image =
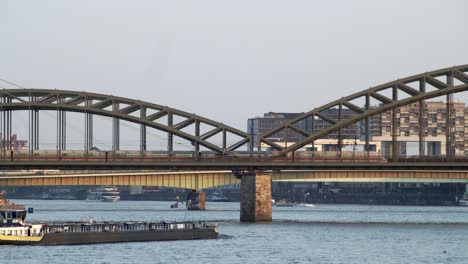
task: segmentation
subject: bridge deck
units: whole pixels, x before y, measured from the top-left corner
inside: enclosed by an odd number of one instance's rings
[[[0,161],[0,169],[7,170],[30,169],[37,169],[90,170],[110,170],[114,169],[133,170],[143,169],[162,170],[243,170],[249,171],[266,170],[338,170],[336,169],[345,170],[468,170],[468,162],[286,162],[224,161],[156,161],[152,162],[140,161],[110,161],[106,162],[98,161],[32,161]]]
[[[5,174],[0,176],[0,186],[49,186],[56,185],[63,186],[82,185],[86,186],[95,185],[151,186],[185,188],[190,189],[202,189],[225,185],[237,184],[241,181],[230,171],[162,171],[158,172],[138,171],[134,172],[105,172],[58,174],[39,174],[19,175],[15,173]],[[273,181],[302,182],[384,182],[431,183],[468,183],[468,171],[442,170],[365,170],[361,171],[339,170],[294,170],[290,171],[275,171],[266,173],[271,173]]]

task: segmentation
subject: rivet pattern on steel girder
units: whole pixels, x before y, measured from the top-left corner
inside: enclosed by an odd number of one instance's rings
[[[413,103],[445,95],[466,91],[468,90],[468,65],[462,65],[420,74],[379,85],[342,98],[314,109],[306,113],[264,133],[259,138],[259,144],[264,143],[274,149],[279,150],[278,155],[284,155],[302,148],[318,139],[324,138],[332,133],[363,120],[390,110]],[[273,142],[267,139],[273,137],[285,129],[290,129],[304,136],[304,139],[285,147]],[[328,128],[314,133],[309,133],[297,127],[297,123],[308,118],[317,119],[322,120],[330,125]],[[324,115],[327,110],[340,108],[344,106],[356,114],[346,116],[342,114],[337,121]],[[369,103],[371,98],[378,101],[380,105],[370,107]],[[357,105],[352,101],[359,101],[365,102],[363,106]],[[384,93],[396,95],[396,99],[392,96],[388,96]]]
[[[189,141],[197,148],[202,146],[217,153],[228,155],[232,153],[237,149],[252,141],[251,136],[247,133],[237,129],[206,118],[179,110],[143,101],[109,95],[93,93],[61,90],[39,89],[4,89],[0,91],[0,111],[29,110],[47,110],[71,112],[78,112],[88,114],[92,114],[114,118],[117,120],[123,120],[157,129],[168,133],[171,137],[174,135]],[[207,140],[218,134],[222,135],[222,142],[219,146]],[[234,135],[238,140],[230,145],[226,143],[226,133]],[[183,131],[183,129],[193,125],[197,128],[195,132],[191,132]],[[206,131],[200,131],[200,126],[203,126]],[[174,123],[176,117],[180,122]],[[172,140],[168,143],[172,145]],[[173,146],[168,146],[170,150]]]

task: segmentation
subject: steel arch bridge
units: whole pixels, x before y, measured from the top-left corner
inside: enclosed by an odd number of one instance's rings
[[[232,153],[237,149],[251,141],[250,135],[240,130],[200,116],[157,104],[115,96],[94,93],[59,90],[35,89],[5,89],[0,91],[0,109],[3,113],[2,118],[2,139],[5,143],[11,135],[12,119],[11,112],[17,110],[30,110],[30,139],[34,150],[39,149],[38,134],[39,123],[38,116],[38,111],[43,110],[57,111],[57,125],[58,145],[62,151],[65,147],[66,136],[64,131],[66,119],[64,112],[77,112],[86,114],[85,127],[85,150],[92,147],[93,134],[92,115],[98,115],[113,118],[113,148],[119,150],[119,121],[124,120],[140,125],[140,151],[146,150],[146,127],[150,127],[167,133],[168,137],[167,151],[173,151],[173,137],[177,136],[191,142],[197,154],[201,146],[220,154]],[[231,145],[227,145],[227,137],[230,133],[242,139]],[[207,140],[217,135],[222,135],[222,142],[220,146]],[[203,133],[199,130],[202,125],[211,129]],[[193,125],[193,133],[182,130]],[[175,118],[182,120],[174,124]]]
[[[365,150],[369,151],[369,118],[388,111],[392,111],[392,158],[396,160],[397,153],[396,149],[398,129],[397,114],[394,110],[399,107],[418,102],[420,111],[418,116],[419,120],[419,137],[420,153],[422,157],[422,145],[424,137],[423,110],[422,101],[446,95],[446,112],[451,113],[452,101],[452,94],[468,90],[468,65],[461,65],[420,74],[390,82],[367,89],[334,101],[314,109],[267,132],[259,136],[259,150],[261,150],[261,143],[264,143],[271,148],[279,151],[278,155],[284,155],[302,148],[318,139],[324,138],[334,132],[338,132],[338,140],[341,141],[341,129],[361,121],[365,121]],[[282,146],[270,140],[275,134],[288,129],[303,136],[304,139],[289,146]],[[321,131],[310,133],[300,128],[298,123],[309,118],[313,121],[321,120],[327,123],[329,127]],[[450,155],[450,140],[451,124],[450,120],[453,116],[448,114],[446,118],[446,139],[448,143],[446,153]],[[338,109],[338,119],[329,118],[323,113],[331,109]],[[343,116],[343,109],[349,109],[354,115]],[[371,99],[376,101],[380,104],[376,107],[371,105]],[[361,102],[360,106],[355,102]]]
[[[314,109],[261,135],[257,141],[269,147],[273,151],[263,152],[259,143],[259,153],[254,153],[252,136],[243,131],[206,118],[175,109],[147,102],[109,95],[93,93],[60,90],[38,89],[8,89],[0,90],[0,123],[2,150],[0,164],[3,168],[66,167],[67,162],[75,169],[85,162],[97,164],[102,168],[112,168],[111,161],[120,162],[116,166],[133,168],[131,164],[152,163],[150,167],[159,165],[166,169],[191,169],[196,168],[213,169],[301,169],[317,167],[331,168],[335,165],[321,163],[312,159],[298,165],[296,161],[281,158],[333,133],[338,133],[338,141],[341,142],[341,130],[350,125],[364,121],[366,151],[369,152],[369,118],[388,111],[392,111],[392,142],[394,151],[397,143],[397,108],[416,102],[420,103],[419,126],[424,127],[422,111],[422,105],[425,100],[447,95],[446,111],[451,113],[452,101],[452,94],[468,90],[468,64],[420,74],[373,87],[337,100]],[[140,156],[135,159],[108,159],[107,152],[104,159],[93,160],[93,114],[113,118],[112,140],[114,153],[119,150],[119,121],[123,120],[140,125]],[[85,115],[84,153],[81,160],[64,160],[62,153],[66,147],[66,112],[77,112]],[[39,149],[39,111],[57,111],[57,155],[52,157],[42,157],[38,155]],[[29,156],[17,158],[12,150],[12,111],[29,110]],[[158,159],[144,160],[146,149],[146,127],[154,128],[167,133],[167,151],[169,159],[154,164]],[[190,142],[194,148],[192,160],[178,163],[176,159],[169,158],[174,149],[174,135]],[[272,141],[272,137],[284,130],[289,130],[302,135],[303,139],[289,146],[282,146]],[[299,128],[298,123],[307,119],[320,120],[329,124],[326,129],[311,133]],[[451,114],[446,116],[446,133],[447,143],[451,138]],[[212,154],[209,160],[199,156],[201,147],[210,150]],[[325,112],[331,109],[337,109],[339,114],[337,119],[328,117]],[[348,168],[354,167],[353,162],[347,163],[340,159],[341,166]],[[424,139],[424,129],[419,129],[420,147]],[[236,136],[236,142],[228,144],[227,136]],[[214,136],[221,137],[220,144],[210,141]],[[343,115],[344,108],[356,114],[347,116]],[[372,168],[395,166],[371,164]],[[392,151],[392,161],[396,162],[397,152]],[[447,156],[450,152],[451,144],[447,144]],[[370,105],[374,100],[379,105]],[[243,147],[248,151],[238,150]]]

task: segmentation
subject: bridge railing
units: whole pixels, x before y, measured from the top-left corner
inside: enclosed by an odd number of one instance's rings
[[[204,162],[283,162],[285,163],[296,162],[387,162],[388,161],[376,153],[369,155],[365,152],[337,152],[333,151],[325,152],[320,152],[300,151],[289,153],[283,156],[278,156],[273,153],[263,153],[260,155],[252,156],[247,152],[244,153],[240,152],[233,155],[226,155],[210,152],[201,152],[197,153],[192,151],[166,152],[162,151],[147,151],[143,152],[137,151],[90,151],[70,150],[58,152],[56,151],[40,150],[35,152],[23,151],[13,151],[0,154],[0,162],[5,161],[11,162],[32,161],[50,161],[73,162],[81,161],[92,162],[185,162],[189,161]]]
[[[190,161],[201,162],[276,162],[289,163],[294,162],[298,163],[317,162],[398,162],[402,163],[421,162],[468,162],[468,156],[459,154],[450,156],[443,155],[431,156],[414,156],[400,155],[394,160],[390,157],[384,157],[375,152],[351,151],[344,151],[340,152],[336,151],[297,151],[286,154],[288,155],[279,156],[274,153],[261,153],[261,155],[252,156],[247,152],[240,152],[233,155],[226,155],[210,152],[199,152],[198,154],[192,151],[176,151],[172,152],[162,151],[147,151],[143,152],[137,151],[93,151],[69,150],[60,152],[48,150],[33,151],[35,152],[23,151],[11,151],[6,153],[0,153],[0,162],[5,161],[12,162],[19,161],[52,161],[75,162],[85,161],[88,162],[186,162]]]
[[[468,162],[468,156],[459,154],[460,155],[446,155],[424,156],[400,156],[395,160],[391,159],[393,158],[388,158],[388,161],[391,162],[407,163],[422,162],[430,163],[432,162],[436,163],[445,162],[456,162],[454,163]]]

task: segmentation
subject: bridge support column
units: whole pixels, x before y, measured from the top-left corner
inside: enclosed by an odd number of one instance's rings
[[[257,173],[255,174],[250,174],[242,175],[241,182],[241,194],[240,217],[240,221],[245,222],[272,222],[271,189],[271,175],[267,173]]]
[[[114,159],[117,153],[120,149],[120,119],[119,119],[115,117],[113,118],[112,135],[112,139],[113,143],[112,145],[113,155],[113,159]],[[114,102],[112,108],[113,106],[112,111],[114,112],[118,112],[119,110],[119,103],[115,102]]]

